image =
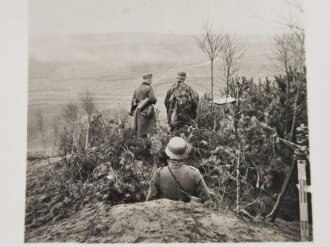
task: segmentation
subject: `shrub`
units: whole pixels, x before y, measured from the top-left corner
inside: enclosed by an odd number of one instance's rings
[[[213,190],[227,207],[239,206],[256,216],[262,216],[269,212],[275,200],[275,194],[279,192],[292,158],[292,152],[285,147],[274,144],[273,135],[276,131],[283,138],[296,139],[291,127],[303,123],[307,124],[307,112],[304,106],[306,95],[306,80],[302,74],[291,71],[290,78],[278,76],[273,82],[269,81],[255,83],[252,79],[234,78],[224,91],[239,100],[231,104],[215,107],[217,128],[213,129],[213,120],[210,110],[210,98],[207,93],[201,99],[196,123],[191,126],[186,126],[181,135],[189,144],[187,164],[197,167],[201,172],[209,188]],[[90,120],[90,146],[86,149],[84,121],[79,122],[73,130],[71,125],[64,125],[60,132],[60,140],[59,151],[63,158],[60,163],[50,164],[50,168],[37,183],[37,190],[30,194],[27,200],[27,213],[26,220],[28,225],[35,226],[40,222],[67,216],[79,209],[81,205],[95,200],[99,200],[112,204],[135,202],[145,200],[149,180],[154,168],[166,165],[167,157],[165,153],[166,145],[172,136],[166,123],[158,121],[156,132],[148,138],[138,138],[128,124],[126,118],[121,118],[120,123],[106,119],[98,112]],[[298,194],[293,181],[289,186],[288,197],[285,202],[293,210],[292,215],[297,214]],[[290,84],[290,90],[286,87]]]

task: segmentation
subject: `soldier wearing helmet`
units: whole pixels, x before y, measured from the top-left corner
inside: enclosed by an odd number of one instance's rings
[[[166,95],[164,103],[166,107],[167,111],[167,118],[172,132],[179,130],[192,123],[196,119],[197,115],[197,111],[199,100],[197,92],[193,90],[190,86],[185,83],[184,82],[186,78],[186,72],[179,72],[177,75],[177,83],[173,84],[169,90]]]
[[[194,198],[198,198],[201,202],[211,201],[210,193],[199,170],[191,166],[187,166],[184,161],[187,156],[187,144],[185,140],[179,137],[174,137],[170,139],[165,151],[168,157],[169,157],[168,166],[160,168],[155,171],[151,180],[147,197],[147,201],[155,199],[165,198],[173,200],[181,200],[187,202]]]

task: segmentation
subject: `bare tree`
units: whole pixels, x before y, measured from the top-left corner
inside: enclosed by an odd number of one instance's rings
[[[301,111],[297,110],[300,108],[301,102],[299,102],[300,96],[305,90],[306,85],[301,85],[306,83],[304,77],[305,79],[305,34],[304,29],[299,22],[289,22],[285,24],[287,31],[274,37],[273,61],[280,72],[285,73],[286,77],[285,80],[286,98],[285,109],[284,136],[286,137],[289,130],[289,140],[292,140],[297,117]],[[289,7],[293,7],[299,15],[303,13],[302,8],[298,1],[289,0],[285,0]],[[289,115],[289,108],[293,108],[292,123],[288,131]],[[290,95],[292,91],[296,92],[294,96]],[[293,101],[293,104],[289,103]]]
[[[85,149],[87,149],[90,144],[91,138],[90,131],[90,127],[91,119],[94,112],[95,114],[96,108],[95,100],[92,94],[87,90],[82,94],[80,96],[80,102],[83,110],[86,112],[87,116],[87,127],[86,136]]]
[[[285,89],[286,99],[285,108],[284,135],[286,137],[287,132],[289,105],[290,95],[290,91],[292,86],[292,82],[290,74],[292,70],[295,66],[295,62],[296,60],[292,51],[292,49],[295,45],[294,44],[293,34],[290,32],[279,34],[274,36],[273,61],[276,68],[282,73],[286,74],[285,85],[286,83]]]
[[[281,71],[286,73],[286,79],[285,77],[286,86],[285,119],[285,127],[284,138],[288,137],[288,141],[292,141],[298,115],[300,114],[307,100],[306,95],[306,82],[305,59],[305,36],[304,29],[300,23],[296,21],[292,22],[291,21],[283,24],[288,29],[284,34],[278,35],[274,38],[275,55],[274,57],[276,62],[280,65]],[[277,215],[281,202],[284,197],[286,190],[294,169],[295,160],[294,159],[285,182],[280,193],[276,203],[270,214],[265,217],[269,218],[274,221]],[[282,0],[290,7],[297,11],[297,17],[302,16],[303,10],[300,0]],[[291,123],[289,136],[287,136],[288,120],[288,110],[290,106],[292,113],[292,123]]]
[[[289,67],[296,69],[300,72],[304,72],[305,66],[305,32],[301,20],[303,15],[302,0],[281,0],[293,11],[295,11],[295,18],[291,18],[285,22],[280,24],[285,27],[287,31],[274,37],[274,46],[275,48],[273,53],[275,54],[274,59],[280,65],[280,69],[285,71],[286,75]]]
[[[276,68],[280,70],[282,72],[280,73],[285,73],[286,77],[289,78],[289,71],[291,67],[292,55],[290,51],[290,49],[292,41],[292,35],[287,33],[283,33],[285,34],[280,34],[275,36],[274,39],[274,46],[273,53],[274,55],[273,60]],[[284,124],[285,134],[286,136],[286,132],[288,120],[288,104],[286,104],[285,107],[285,120]],[[290,85],[290,80],[286,79],[286,101],[287,103],[289,99]]]
[[[72,141],[72,152],[73,154],[75,147],[76,149],[78,148],[77,139],[78,124],[79,116],[79,110],[77,104],[73,103],[69,103],[64,107],[62,115],[67,124],[69,125],[71,129]]]
[[[220,31],[218,34],[209,23],[205,23],[203,27],[203,32],[201,36],[198,40],[198,44],[200,48],[210,61],[211,83],[211,108],[212,116],[214,124],[214,129],[215,127],[214,104],[214,63],[217,58],[222,50],[223,46],[223,37]]]
[[[306,76],[305,53],[305,33],[304,29],[302,25],[301,18],[303,15],[302,0],[286,0],[285,2],[295,10],[297,14],[298,19],[292,22],[289,22],[287,25],[290,34],[292,38],[292,42],[290,44],[290,51],[292,55],[292,66],[295,72],[295,76],[293,76],[293,81],[296,85],[297,88],[293,105],[293,117],[289,136],[289,140],[292,141],[295,128],[296,130],[296,122],[297,118],[301,111],[304,106],[307,99],[306,96],[300,103],[299,100],[301,94],[306,94],[301,92],[306,91]]]
[[[305,53],[305,33],[303,28],[299,28],[299,29],[291,27],[292,39],[293,41],[290,46],[295,70],[302,76],[298,76],[298,80],[294,79],[297,77],[293,77],[294,82],[297,84],[297,90],[293,107],[294,110],[289,139],[292,142],[294,131],[296,128],[296,123],[297,117],[300,113],[302,108],[300,107],[305,105],[307,98],[303,99],[303,103],[298,100],[302,91],[306,90],[306,76]]]
[[[235,35],[226,34],[224,37],[223,41],[222,56],[222,64],[224,73],[224,77],[226,84],[226,97],[228,97],[228,93],[229,83],[232,77],[238,72],[239,68],[240,61],[244,54],[245,50],[245,44],[243,43],[239,43]]]
[[[46,132],[45,121],[44,117],[40,108],[39,108],[33,113],[35,124],[35,126],[38,132],[40,133],[42,140],[43,151],[45,152],[46,150]]]
[[[279,34],[275,36],[274,35],[273,61],[275,65],[280,71],[285,73],[288,77],[289,71],[292,64],[293,59],[293,55],[291,51],[293,44],[293,37],[291,33],[286,33],[282,34]]]
[[[305,33],[303,29],[292,29],[294,28],[291,29],[292,39],[291,45],[290,47],[292,55],[294,62],[295,67],[298,71],[303,73],[305,69]]]
[[[51,125],[54,135],[54,141],[55,153],[58,153],[58,141],[60,133],[60,121],[58,116],[57,116],[53,118]]]

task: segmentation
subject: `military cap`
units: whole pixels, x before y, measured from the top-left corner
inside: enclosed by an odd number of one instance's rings
[[[143,76],[144,81],[145,80],[150,79],[152,79],[152,74],[146,74],[144,75]]]
[[[171,138],[165,150],[165,152],[170,159],[174,159],[179,160],[187,158],[187,145],[185,140],[179,137],[174,137],[172,138]]]
[[[181,80],[185,80],[186,78],[186,72],[178,72],[177,75],[177,79]]]

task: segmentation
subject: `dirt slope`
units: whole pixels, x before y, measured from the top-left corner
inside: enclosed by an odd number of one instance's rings
[[[248,221],[236,216],[234,213],[225,211],[216,211],[206,208],[201,204],[193,202],[189,203],[177,202],[164,199],[156,201],[121,205],[111,207],[103,203],[99,203],[86,205],[77,213],[68,218],[54,224],[47,225],[34,229],[30,229],[26,231],[25,242],[92,242],[115,243],[160,242],[235,242],[260,241],[299,241],[299,223],[290,223],[279,220],[274,224]]]

